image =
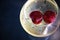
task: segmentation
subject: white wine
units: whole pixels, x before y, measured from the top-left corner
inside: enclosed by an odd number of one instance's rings
[[[46,1],[42,0],[28,0],[23,7],[20,13],[20,21],[24,30],[29,34],[36,37],[43,37],[48,36],[52,34],[57,30],[58,26],[57,22],[58,23],[57,21],[56,23],[57,19],[56,21],[58,14],[58,7],[56,3],[51,1],[52,0],[44,0]]]

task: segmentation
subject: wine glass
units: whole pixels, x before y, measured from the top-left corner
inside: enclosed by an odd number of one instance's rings
[[[57,3],[53,0],[28,0],[24,5],[21,10],[20,15],[20,21],[23,28],[27,33],[35,37],[44,37],[52,35],[54,33],[56,33],[54,32],[58,29],[59,25],[58,22],[59,22],[58,18],[59,12],[58,14],[59,10],[58,12],[59,9]]]

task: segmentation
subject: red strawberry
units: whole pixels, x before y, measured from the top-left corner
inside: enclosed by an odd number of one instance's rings
[[[41,23],[42,19],[42,13],[39,11],[34,11],[32,12],[31,12],[29,16],[30,16],[31,19],[34,24],[38,24]]]
[[[56,13],[52,11],[49,11],[49,10],[45,12],[43,18],[46,23],[48,23],[48,24],[53,22],[54,21],[56,17]]]

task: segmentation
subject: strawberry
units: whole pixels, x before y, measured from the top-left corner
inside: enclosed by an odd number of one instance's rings
[[[38,24],[41,23],[42,19],[42,13],[39,11],[34,11],[32,12],[31,12],[29,16],[30,16],[31,19],[34,24]]]
[[[49,24],[50,23],[51,23],[55,20],[56,16],[56,13],[52,11],[49,10],[45,12],[43,16],[44,21]]]

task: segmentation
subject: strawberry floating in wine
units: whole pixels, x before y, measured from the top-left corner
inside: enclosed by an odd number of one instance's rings
[[[43,18],[45,22],[49,24],[50,23],[51,23],[55,20],[56,16],[56,13],[52,11],[49,10],[45,12]]]
[[[42,19],[42,13],[39,11],[34,11],[32,12],[31,12],[29,16],[30,16],[31,19],[34,24],[38,24],[41,23]]]

